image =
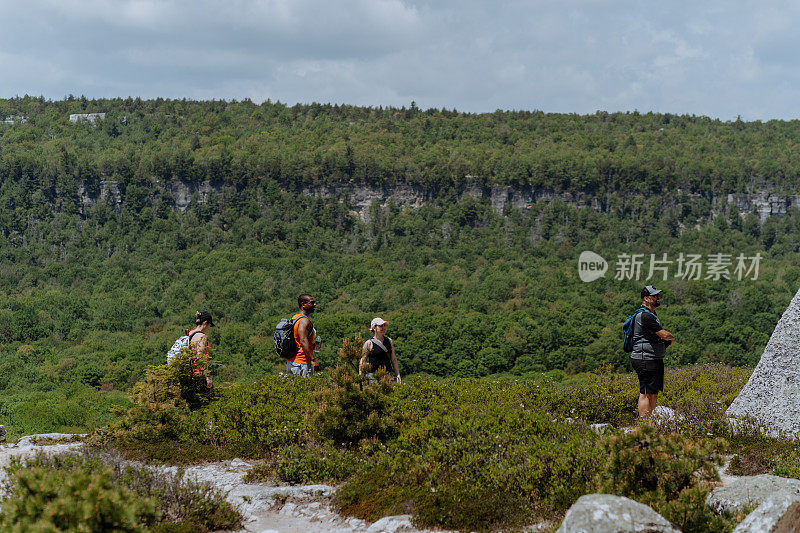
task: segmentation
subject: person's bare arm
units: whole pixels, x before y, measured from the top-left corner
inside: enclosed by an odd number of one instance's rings
[[[663,329],[662,329],[658,331],[657,330],[656,335],[664,341],[670,343],[670,344],[675,340],[675,336],[671,333]]]
[[[367,363],[368,356],[372,348],[372,344],[370,340],[366,340],[362,348],[362,357],[359,361],[358,373],[361,374],[363,373],[363,370]]]
[[[208,337],[203,333],[199,338],[198,342],[197,355],[209,355],[210,351]]]
[[[395,353],[394,343],[390,338],[391,350],[390,357],[392,365],[396,375],[396,380],[398,384],[402,382],[399,370],[399,367]]]
[[[309,335],[310,320],[306,319],[307,320],[302,320],[298,326],[298,335],[301,347],[302,347],[304,352],[308,355],[309,359],[313,364],[315,360],[312,342]]]

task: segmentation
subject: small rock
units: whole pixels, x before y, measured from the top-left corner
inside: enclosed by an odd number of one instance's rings
[[[230,466],[232,468],[251,468],[252,465],[241,459],[237,458],[236,458],[232,460],[231,459]]]
[[[590,429],[599,435],[602,435],[614,428],[608,423],[596,423],[590,425]]]
[[[280,509],[279,514],[284,515],[290,516],[293,515],[297,507],[297,505],[291,502],[288,502]]]
[[[45,433],[41,434],[35,434],[21,437],[17,443],[17,447],[25,448],[35,445],[38,441],[43,440],[62,441],[66,440],[81,439],[87,436],[87,434],[77,434],[55,433]]]
[[[411,515],[399,515],[397,516],[390,516],[382,518],[374,523],[367,529],[367,533],[393,533],[405,531],[416,531],[411,522]]]
[[[785,478],[765,474],[755,476],[744,476],[737,479],[724,486],[713,489],[706,499],[706,503],[718,513],[727,512],[733,512],[745,506],[757,506],[764,502],[772,496],[782,492],[787,492],[793,494],[800,494],[800,480]]]
[[[734,533],[760,533],[770,531],[800,531],[800,494],[788,492],[780,492],[768,498],[752,512],[735,528]]]
[[[346,523],[350,526],[354,528],[364,527],[365,523],[365,522],[357,518],[350,518]]]
[[[604,494],[591,494],[580,497],[568,511],[557,533],[633,533],[646,531],[650,533],[681,533],[664,518],[648,506],[623,497]]]
[[[32,447],[36,444],[35,443],[31,438],[27,436],[23,436],[17,441],[16,446],[16,447],[21,448],[27,448]]]
[[[668,407],[661,405],[659,405],[651,412],[650,417],[655,420],[665,422],[672,421],[679,422],[685,419],[682,415],[678,414],[675,410]]]

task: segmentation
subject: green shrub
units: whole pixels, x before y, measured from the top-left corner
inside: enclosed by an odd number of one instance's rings
[[[317,408],[313,400],[315,393],[326,385],[324,378],[304,379],[293,379],[287,376],[271,376],[253,384],[232,384],[218,389],[216,398],[204,410],[192,414],[187,431],[192,440],[206,444],[218,446],[233,446],[247,442],[263,454],[281,450],[289,446],[307,442],[309,438],[309,427],[308,412]]]
[[[644,503],[649,504],[658,512],[677,527],[681,531],[688,533],[724,533],[732,531],[738,522],[742,520],[746,514],[741,513],[737,515],[728,514],[718,515],[706,504],[706,499],[712,487],[704,484],[685,488],[678,495],[676,499],[666,501],[662,499],[649,500],[648,495],[640,499]]]
[[[423,420],[408,427],[386,451],[380,452],[337,491],[333,503],[343,512],[371,520],[385,515],[412,511],[419,525],[459,529],[488,530],[521,525],[533,517],[551,517],[556,512],[562,512],[578,497],[585,493],[595,472],[597,436],[584,427],[553,423],[549,414],[537,410],[518,407],[512,410],[486,402],[479,406],[470,403],[443,415],[435,411]]]
[[[681,491],[701,481],[718,481],[717,466],[722,464],[719,454],[724,450],[725,442],[721,440],[710,440],[694,441],[681,435],[660,433],[654,426],[644,424],[629,432],[614,434],[601,440],[605,459],[597,478],[597,488],[601,492],[634,498],[648,492],[656,491],[662,494],[666,500],[676,499]]]
[[[711,405],[718,406],[724,411],[733,401],[747,382],[752,372],[752,368],[734,367],[718,364],[713,365],[689,365],[676,369],[668,370],[665,377],[665,389],[658,399],[673,408],[687,410],[702,405]]]
[[[730,452],[734,454],[728,468],[730,474],[739,476],[772,473],[786,477],[797,477],[793,473],[797,472],[798,458],[795,452],[798,443],[795,439],[771,437],[760,432],[740,435],[736,435],[730,439],[731,445]]]
[[[132,393],[133,406],[125,410],[118,410],[121,416],[107,426],[94,432],[88,441],[92,445],[101,446],[114,445],[122,449],[129,448],[134,449],[146,444],[158,445],[160,443],[180,440],[184,436],[191,412],[204,406],[211,400],[213,391],[207,387],[205,377],[194,373],[194,362],[187,347],[178,353],[172,363],[148,368],[145,381],[135,384]]]
[[[110,435],[106,442],[146,457],[183,462],[241,456],[266,459],[247,476],[250,481],[268,480],[295,483],[344,483],[333,500],[340,512],[371,520],[393,514],[413,513],[419,525],[474,530],[520,527],[534,520],[558,518],[580,496],[604,486],[608,492],[628,495],[648,503],[688,531],[728,527],[728,517],[717,518],[692,506],[702,499],[722,445],[721,441],[690,438],[702,435],[736,435],[735,444],[746,435],[764,437],[747,429],[734,434],[724,418],[724,403],[748,373],[719,367],[698,367],[674,372],[672,396],[665,396],[687,420],[658,428],[644,427],[629,435],[612,435],[602,440],[587,428],[588,421],[624,425],[634,422],[639,387],[634,374],[581,374],[556,383],[543,379],[537,381],[408,377],[401,386],[365,381],[354,372],[361,340],[344,342],[339,365],[328,378],[294,379],[283,376],[270,377],[253,384],[220,385],[210,402],[193,412],[173,391],[160,397],[137,395],[137,406],[99,435]],[[668,434],[672,426],[687,433],[683,436]],[[736,386],[717,382],[725,379],[739,380]],[[784,461],[787,472],[793,459],[787,455]]]
[[[213,396],[213,388],[208,388],[205,376],[194,372],[195,367],[207,365],[209,361],[208,356],[201,355],[195,359],[188,347],[182,349],[176,354],[171,363],[147,368],[146,379],[136,384],[132,391],[132,398],[135,403],[142,405],[157,405],[168,404],[177,407],[187,407],[191,410],[195,410],[207,404]]]
[[[726,442],[720,439],[693,440],[680,434],[659,432],[654,426],[645,424],[630,432],[611,435],[603,439],[602,448],[605,459],[596,478],[596,491],[628,497],[649,505],[683,531],[699,532],[730,531],[734,525],[730,518],[717,516],[704,502],[710,488],[709,482],[720,479],[716,468],[722,464],[720,453],[725,450]]]
[[[251,469],[244,478],[244,482],[271,482],[280,481],[295,484],[339,483],[353,475],[363,464],[366,460],[363,454],[359,454],[353,451],[328,445],[324,446],[292,446],[277,454],[277,458],[258,465]]]
[[[563,386],[558,402],[553,406],[553,410],[563,416],[575,417],[590,423],[608,423],[616,427],[633,423],[637,411],[638,389],[638,382],[635,375],[603,372],[598,374],[590,374],[579,384]]]
[[[157,518],[154,499],[143,497],[124,487],[117,486],[109,468],[77,468],[64,472],[41,466],[31,466],[27,468],[15,468],[10,478],[11,494],[2,506],[3,513],[2,522],[3,530],[11,532],[48,531],[113,531],[136,532],[145,531]]]
[[[362,338],[358,334],[353,341],[345,337],[339,352],[338,365],[330,372],[332,387],[319,393],[314,402],[320,407],[312,413],[312,425],[318,438],[331,440],[334,444],[354,446],[364,439],[384,440],[391,437],[394,425],[389,422],[388,412],[389,396],[393,390],[393,386],[385,373],[376,373],[377,382],[372,382],[366,376],[357,374],[357,365],[361,355]]]
[[[14,495],[37,502],[55,498],[61,500],[72,498],[80,500],[77,506],[67,502],[58,504],[74,513],[80,511],[81,523],[93,524],[86,531],[120,530],[125,531],[139,531],[154,525],[158,531],[208,531],[222,529],[235,529],[241,526],[242,517],[239,511],[228,502],[222,492],[207,485],[184,480],[183,472],[179,471],[171,475],[144,467],[134,466],[124,461],[120,455],[87,450],[80,454],[37,455],[24,461],[14,460],[8,470],[13,480],[20,477],[27,480],[28,472],[46,472],[57,484],[63,479],[76,479],[85,485],[74,485],[70,494],[54,493],[45,482],[35,485],[28,482],[14,482]],[[127,512],[122,516],[128,522],[123,522],[104,508],[110,504],[119,505]],[[30,514],[52,513],[52,507],[45,508],[38,504],[35,509],[25,503],[26,512]],[[98,516],[91,515],[91,509],[84,507],[93,505],[93,497],[99,486],[102,490],[97,496],[98,503],[94,504]],[[113,516],[121,525],[108,528],[102,524],[110,523],[107,516]],[[22,524],[27,524],[24,517],[12,518]],[[89,497],[82,496],[81,490],[88,491]],[[19,492],[18,487],[23,487],[27,492]]]
[[[107,426],[97,430],[86,440],[89,444],[97,446],[113,445],[122,448],[151,445],[163,442],[170,442],[180,439],[189,415],[187,410],[168,404],[137,404],[121,413],[121,417]]]
[[[797,440],[791,439],[783,439],[784,447],[774,454],[774,463],[772,474],[789,478],[800,479],[800,452],[797,448]]]

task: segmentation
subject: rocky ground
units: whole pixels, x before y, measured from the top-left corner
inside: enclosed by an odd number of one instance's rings
[[[185,477],[210,484],[228,493],[228,500],[239,507],[245,517],[244,529],[240,532],[269,533],[350,533],[411,532],[426,531],[412,527],[409,515],[387,517],[371,524],[358,519],[340,516],[328,505],[335,487],[325,485],[281,486],[242,483],[243,478],[252,465],[239,459],[189,467],[185,471]],[[23,437],[17,443],[0,445],[0,467],[8,465],[12,457],[21,457],[33,455],[38,452],[58,454],[77,450],[83,445],[80,441],[81,435],[53,433]],[[165,467],[163,471],[175,474],[177,467]],[[0,481],[5,480],[5,469],[0,469]]]
[[[226,492],[228,500],[239,507],[245,517],[244,528],[240,532],[265,533],[321,533],[325,532],[344,533],[416,532],[423,531],[412,526],[410,515],[387,517],[371,524],[358,519],[340,516],[330,506],[330,499],[335,487],[326,485],[284,486],[243,483],[243,478],[253,465],[241,459],[225,461],[189,467],[185,471],[185,478],[207,483]],[[7,465],[12,457],[32,455],[40,451],[47,453],[63,453],[79,449],[81,435],[54,434],[26,436],[13,444],[0,445],[0,467]],[[721,487],[735,482],[739,478],[727,474],[729,459],[720,470]],[[528,532],[552,527],[552,523],[529,527]],[[162,467],[165,473],[175,473],[178,467]],[[5,478],[5,471],[0,468],[0,482]]]
[[[420,531],[412,526],[408,515],[387,517],[371,525],[359,519],[339,516],[328,504],[335,487],[326,485],[280,486],[242,483],[243,478],[252,465],[240,459],[191,467],[186,470],[185,477],[217,486],[228,493],[228,500],[239,506],[245,516],[245,527],[242,531],[263,533],[272,532],[288,533],[293,532],[337,532],[341,533],[362,532],[376,533],[383,532]]]

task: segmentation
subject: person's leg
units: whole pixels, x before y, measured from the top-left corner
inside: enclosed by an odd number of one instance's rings
[[[642,419],[646,418],[650,413],[651,410],[650,407],[649,395],[642,393],[640,393],[638,401],[638,406],[639,418]]]
[[[649,410],[650,412],[654,411],[657,405],[657,399],[658,393],[654,393],[656,394],[647,394],[647,396],[649,404]]]
[[[303,365],[290,361],[287,361],[286,368],[287,375],[294,377],[295,376],[302,376],[302,369]]]

